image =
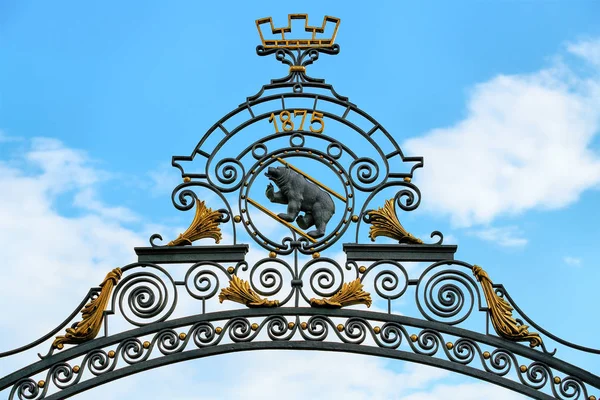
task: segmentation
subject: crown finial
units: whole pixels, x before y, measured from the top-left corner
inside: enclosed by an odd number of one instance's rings
[[[256,25],[261,39],[262,45],[265,49],[299,49],[322,48],[329,48],[333,47],[338,28],[340,23],[340,19],[332,16],[324,16],[323,21],[321,26],[309,26],[308,14],[288,14],[288,26],[276,28],[271,17],[267,17],[256,20]],[[291,35],[287,35],[292,33],[292,20],[299,20],[304,19],[304,31],[311,33],[311,38],[295,38]],[[282,38],[266,39],[262,29],[265,24],[270,25],[272,36],[281,35]],[[323,35],[328,25],[333,26],[333,30],[330,36]]]

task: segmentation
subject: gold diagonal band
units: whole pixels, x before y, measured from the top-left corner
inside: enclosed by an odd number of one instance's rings
[[[314,243],[318,242],[315,239],[305,233],[301,230],[282,219],[277,215],[272,212],[253,200],[247,197],[247,201],[269,216],[293,230],[300,235],[306,238]]]
[[[281,163],[290,168],[296,172],[302,175],[307,179],[317,185],[342,201],[347,202],[347,199],[333,190],[323,184],[289,163],[283,159],[279,157],[275,158]]]

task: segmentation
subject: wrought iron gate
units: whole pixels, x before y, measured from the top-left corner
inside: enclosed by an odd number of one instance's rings
[[[158,233],[150,238],[150,247],[135,248],[139,262],[111,270],[98,288],[94,286],[62,324],[40,339],[17,349],[0,354],[2,359],[48,342],[48,352],[35,362],[0,379],[0,390],[10,389],[9,399],[62,399],[119,378],[175,362],[229,352],[263,349],[325,350],[364,354],[416,362],[466,374],[538,399],[594,399],[600,388],[600,377],[560,358],[566,348],[597,358],[600,351],[569,343],[538,326],[520,309],[503,285],[495,283],[483,268],[454,259],[458,246],[443,244],[443,235],[435,230],[428,244],[408,232],[399,221],[399,213],[417,209],[422,195],[412,180],[416,170],[423,166],[423,158],[405,156],[389,131],[323,80],[310,77],[305,70],[323,55],[337,55],[341,48],[334,42],[340,20],[326,15],[321,26],[310,26],[305,14],[291,14],[286,27],[276,28],[270,18],[256,20],[262,43],[257,48],[258,56],[272,56],[289,68],[287,76],[273,80],[213,125],[188,156],[173,156],[173,165],[181,171],[183,182],[173,190],[172,201],[177,210],[195,212],[189,229],[164,246]],[[309,38],[298,39],[290,37],[292,19],[304,19]],[[399,301],[411,299],[412,315],[398,313]],[[266,257],[252,261],[248,257],[249,243]],[[195,311],[181,315],[182,301]],[[252,240],[240,244],[241,233]]]

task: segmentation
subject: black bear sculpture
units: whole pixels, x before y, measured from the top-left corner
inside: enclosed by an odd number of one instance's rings
[[[269,167],[265,175],[276,184],[280,191],[275,192],[272,182],[268,185],[265,194],[270,201],[276,203],[287,204],[287,213],[283,213],[277,214],[280,218],[288,222],[292,222],[295,220],[300,228],[305,230],[314,225],[317,228],[306,233],[313,238],[318,238],[324,236],[327,224],[335,212],[335,205],[330,195],[312,182],[308,181],[305,177],[289,168],[290,167]],[[304,215],[298,215],[303,210]]]

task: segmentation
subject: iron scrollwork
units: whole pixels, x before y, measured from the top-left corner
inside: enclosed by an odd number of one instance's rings
[[[180,169],[184,182],[174,189],[171,198],[176,209],[186,212],[196,206],[194,220],[186,231],[163,247],[153,243],[160,235],[151,236],[151,247],[137,249],[140,261],[109,272],[99,290],[94,289],[82,310],[83,319],[50,344],[51,350],[42,360],[0,379],[0,390],[10,389],[9,399],[64,399],[95,385],[94,377],[109,381],[136,372],[187,359],[239,349],[304,349],[345,351],[413,361],[470,375],[539,399],[596,399],[592,393],[600,390],[600,376],[564,362],[546,349],[542,336],[566,348],[597,356],[600,350],[572,344],[541,329],[521,311],[502,286],[494,284],[480,267],[454,260],[455,246],[443,244],[443,234],[433,231],[440,241],[428,245],[408,232],[400,222],[399,212],[411,212],[421,204],[421,191],[412,181],[414,172],[423,165],[422,157],[406,157],[392,135],[377,121],[320,79],[309,77],[305,70],[323,54],[336,55],[341,49],[334,42],[340,19],[326,16],[321,27],[309,26],[306,14],[290,14],[287,27],[275,28],[270,17],[256,21],[262,40],[256,51],[259,56],[272,55],[289,68],[288,75],[272,81],[212,126],[189,155],[173,157],[173,166]],[[248,246],[236,243],[239,227],[259,246],[269,255],[251,263],[246,257]],[[22,353],[50,339],[75,319],[79,309],[50,334],[16,350],[0,353],[0,358]],[[344,244],[345,260],[324,253],[351,231],[355,242]],[[175,319],[180,295],[198,305],[196,313]],[[289,37],[292,19],[304,19],[309,40]],[[276,221],[286,231],[280,238],[260,226],[262,215]],[[208,189],[225,205],[212,211],[197,192]],[[409,298],[414,298],[414,316],[396,311]],[[224,223],[230,223],[234,244],[222,244]],[[117,333],[108,329],[108,319],[115,319],[128,329]],[[282,39],[267,39],[261,29],[267,23]],[[406,265],[415,262],[431,262],[420,274]],[[395,244],[363,243],[381,236],[395,239]],[[272,131],[262,137],[242,132],[255,127]],[[363,145],[350,148],[348,136],[353,134]],[[218,245],[189,245],[206,238],[214,240]],[[334,33],[328,38],[319,37],[331,23]],[[360,232],[361,222],[370,225],[369,233]],[[487,332],[489,315],[495,334]],[[285,204],[285,213],[270,209]],[[306,166],[319,171],[317,175],[306,172]],[[541,333],[530,333],[525,322]],[[484,334],[470,329],[477,325]],[[97,335],[104,326],[106,336]],[[278,191],[264,177],[276,183]],[[176,269],[161,264],[176,264]]]

